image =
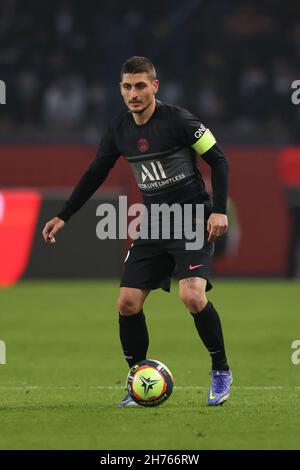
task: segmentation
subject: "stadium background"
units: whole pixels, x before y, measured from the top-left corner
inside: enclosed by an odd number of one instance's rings
[[[144,6],[138,1],[41,1],[3,0],[0,7],[0,79],[6,83],[6,104],[0,105],[0,287],[1,339],[7,343],[7,364],[0,368],[2,391],[11,384],[12,403],[20,399],[12,387],[57,386],[65,379],[72,388],[77,373],[85,381],[81,369],[87,367],[94,386],[101,386],[104,372],[110,374],[108,365],[101,369],[97,359],[102,352],[107,361],[114,359],[100,346],[101,328],[95,319],[100,315],[107,315],[107,329],[112,322],[119,279],[128,242],[96,240],[96,206],[102,201],[116,203],[119,195],[127,194],[130,202],[140,201],[133,177],[124,159],[120,159],[102,188],[66,226],[54,247],[45,247],[41,237],[41,230],[46,221],[54,216],[93,157],[105,123],[124,108],[118,91],[119,71],[123,62],[132,55],[145,55],[154,62],[161,85],[158,99],[189,108],[211,129],[224,149],[230,163],[230,233],[214,264],[214,275],[217,280],[214,295],[221,308],[225,301],[224,322],[231,325],[237,369],[262,362],[257,386],[281,387],[283,383],[272,376],[274,356],[284,377],[282,381],[293,388],[297,385],[296,368],[290,364],[291,344],[299,335],[299,321],[297,317],[300,268],[300,106],[292,103],[292,81],[299,79],[300,51],[300,2],[218,0],[207,1],[201,0],[151,2]],[[0,448],[59,447],[59,443],[34,437],[26,439],[15,434],[8,403],[6,419],[12,431]],[[55,374],[50,355],[43,359],[45,343],[53,353],[57,344],[60,358],[72,350],[77,358],[78,370],[74,371],[68,359],[61,366],[61,375]],[[153,320],[153,329],[157,328],[156,349],[172,368],[174,357],[165,353],[158,326],[172,316],[170,311],[166,318]],[[81,351],[93,340],[94,355],[88,366],[74,345],[83,330],[86,334]],[[175,301],[156,291],[152,308],[158,311],[179,308]],[[125,365],[120,363],[115,324],[104,341],[110,349],[109,337],[116,348],[117,376],[125,375]],[[60,303],[59,310],[68,326],[60,324],[60,316],[54,313],[50,339],[44,334],[56,297]],[[187,350],[182,349],[183,358],[174,366],[183,386],[186,380],[184,356],[189,362]],[[222,448],[222,441],[210,439],[200,448]],[[82,446],[110,446],[110,440],[101,445],[91,437]],[[77,440],[64,442],[65,448],[80,447],[80,435]],[[263,340],[268,358],[261,362],[260,345]],[[22,410],[24,422],[30,423],[27,406],[25,401]],[[273,442],[261,444],[268,448],[280,445],[275,432]],[[24,373],[19,363],[24,353],[28,360]],[[199,448],[188,436],[184,448]],[[259,439],[248,437],[251,447],[259,446]],[[242,350],[236,336],[242,338],[249,350]],[[51,402],[51,396],[44,391],[40,401]],[[30,329],[39,338],[33,349]],[[234,435],[231,445],[244,446]],[[199,159],[199,164],[207,179],[210,175]],[[251,324],[248,336],[243,335],[244,326]],[[123,446],[121,438],[112,444],[116,448]],[[251,373],[248,382],[245,378],[241,386],[251,386]],[[179,445],[175,438],[165,446]],[[262,339],[262,331],[269,331],[269,337]],[[259,333],[251,321],[258,320]],[[47,379],[41,371],[48,365]],[[93,376],[93,365],[97,367],[97,377]],[[177,319],[179,332],[183,325]],[[287,423],[283,419],[281,433]],[[44,308],[43,299],[50,304]],[[76,328],[72,330],[74,315]]]

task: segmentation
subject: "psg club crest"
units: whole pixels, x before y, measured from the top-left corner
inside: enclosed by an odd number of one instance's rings
[[[146,152],[149,148],[150,145],[148,140],[144,138],[140,138],[137,143],[138,149],[142,152]]]

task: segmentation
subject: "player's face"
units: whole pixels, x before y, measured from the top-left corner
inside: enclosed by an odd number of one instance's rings
[[[146,73],[137,73],[135,74],[123,74],[122,82],[120,84],[120,89],[125,103],[131,112],[136,113],[142,113],[153,103],[155,99],[155,95],[158,90],[159,84],[158,80],[154,80]]]

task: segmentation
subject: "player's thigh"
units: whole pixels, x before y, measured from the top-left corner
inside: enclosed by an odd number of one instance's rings
[[[206,239],[202,248],[197,250],[187,249],[185,240],[172,240],[168,246],[168,251],[172,256],[176,263],[176,269],[179,280],[192,279],[202,279],[202,281],[196,282],[184,282],[185,290],[201,290],[204,285],[206,291],[210,290],[212,287],[210,280],[214,248],[214,244],[208,243]]]
[[[150,289],[143,289],[127,287],[120,287],[118,301],[118,308],[121,314],[126,315],[135,314],[139,312],[142,308],[145,300],[150,292]]]
[[[184,294],[188,294],[200,297],[204,296],[206,291],[207,280],[203,278],[190,276],[192,277],[183,278],[179,280],[179,293],[182,297]]]
[[[170,249],[176,261],[177,267],[177,273],[179,280],[179,296],[189,311],[193,313],[201,311],[207,305],[206,291],[211,289],[210,276],[211,266],[213,254],[213,244],[207,242],[206,239],[202,248],[196,250],[186,249],[185,240],[178,240],[180,241],[175,241],[170,245]]]

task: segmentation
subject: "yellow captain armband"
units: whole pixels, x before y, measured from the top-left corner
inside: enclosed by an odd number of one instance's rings
[[[211,133],[209,129],[206,129],[202,136],[194,143],[191,147],[195,149],[197,153],[201,154],[201,155],[208,151],[216,142],[216,140],[212,133]]]

